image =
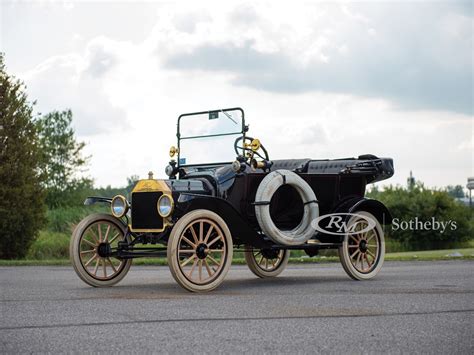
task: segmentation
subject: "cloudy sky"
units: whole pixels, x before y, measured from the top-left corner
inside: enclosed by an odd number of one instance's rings
[[[184,112],[239,106],[245,109],[251,135],[260,138],[273,158],[343,158],[367,153],[394,158],[396,175],[385,183],[405,184],[409,171],[429,186],[465,185],[467,177],[474,175],[473,110],[473,2],[426,2],[418,1],[388,2],[286,2],[282,4],[241,2],[150,2],[1,1],[0,50],[6,53],[7,70],[27,83],[29,98],[37,101],[37,112],[72,108],[77,136],[87,143],[87,153],[92,155],[89,172],[98,186],[125,184],[126,177],[136,173],[144,178],[150,169],[161,177],[167,163],[169,146],[175,143],[176,118]]]

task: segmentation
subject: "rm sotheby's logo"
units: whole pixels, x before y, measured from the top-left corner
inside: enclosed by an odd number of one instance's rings
[[[449,227],[449,230],[453,231],[457,229],[457,221],[450,220],[446,221],[440,221],[433,217],[428,220],[422,220],[417,217],[408,221],[403,221],[398,218],[394,218],[392,222],[392,230],[396,231],[399,230],[426,230],[439,231],[442,235]]]
[[[376,221],[365,215],[354,213],[334,213],[330,214],[322,215],[315,219],[311,223],[312,227],[317,231],[321,233],[335,235],[358,234],[365,233],[373,229],[376,225]],[[355,219],[356,223],[348,223],[353,218]],[[359,225],[363,225],[363,228],[356,230]]]

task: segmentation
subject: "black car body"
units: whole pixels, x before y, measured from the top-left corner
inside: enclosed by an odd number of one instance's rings
[[[338,233],[336,225],[331,225],[330,220],[319,217],[319,228],[303,243],[282,243],[262,230],[256,210],[267,205],[275,228],[283,232],[295,230],[303,223],[305,214],[317,207],[319,216],[339,215],[346,224],[350,222],[355,225],[351,218],[359,212],[364,213],[376,220],[377,228],[390,223],[392,218],[389,211],[381,202],[364,197],[367,185],[389,178],[394,174],[393,161],[389,158],[379,158],[373,155],[365,155],[354,158],[327,160],[305,158],[299,159],[271,160],[266,150],[259,141],[249,137],[243,110],[239,108],[223,109],[181,115],[178,120],[177,131],[178,146],[170,149],[171,162],[166,169],[169,179],[157,181],[150,172],[149,178],[139,181],[126,201],[121,195],[113,199],[90,197],[85,203],[107,202],[112,204],[112,213],[122,224],[124,232],[123,240],[115,246],[104,247],[100,257],[127,260],[135,257],[167,255],[170,263],[170,237],[174,238],[172,231],[182,218],[194,211],[209,211],[222,218],[231,235],[232,248],[250,253],[256,250],[267,259],[291,249],[303,250],[310,256],[316,255],[320,249],[329,248],[342,249],[346,243],[346,266],[350,268],[352,250],[359,250],[356,264],[362,262],[359,274],[347,272],[353,278],[364,279],[364,260],[372,267],[383,260],[383,232],[378,231],[375,239],[380,241],[372,259],[370,248],[361,244],[370,245],[370,237],[359,237],[358,242],[351,242],[349,233]],[[183,142],[190,139],[208,139],[228,135],[238,136],[233,146],[237,156],[236,161],[187,164],[181,153]],[[211,122],[220,118],[226,124],[236,123],[236,128],[231,133],[183,136],[182,128],[183,120],[196,116],[204,117]],[[258,201],[256,197],[262,182],[270,174],[276,178],[282,177],[281,185],[272,195],[268,201]],[[296,179],[307,188],[309,186],[316,198],[306,201],[297,186],[286,184],[286,176]],[[196,256],[198,268],[209,267],[205,259]],[[177,279],[185,288],[193,291],[205,291],[184,285]],[[190,241],[196,252],[198,243]],[[162,199],[166,200],[163,204],[164,214],[161,210]],[[184,256],[178,256],[178,262],[184,260]],[[149,244],[157,244],[163,247],[147,246]],[[207,246],[202,243],[204,251]]]

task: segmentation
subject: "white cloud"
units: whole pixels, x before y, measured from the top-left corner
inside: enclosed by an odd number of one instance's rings
[[[382,75],[398,70],[393,65],[402,63],[415,46],[403,47],[412,38],[398,38],[395,32],[398,27],[384,22],[378,8],[359,9],[322,4],[286,7],[249,4],[230,6],[218,2],[214,7],[184,4],[163,4],[158,7],[155,27],[140,41],[130,41],[99,33],[88,40],[79,27],[74,29],[80,49],[34,64],[35,69],[20,75],[27,83],[30,97],[38,100],[38,107],[44,112],[54,109],[72,108],[78,134],[89,143],[87,149],[93,156],[90,172],[99,185],[123,185],[127,176],[134,174],[145,176],[150,169],[163,178],[163,170],[168,160],[167,152],[170,145],[175,143],[176,119],[180,113],[225,107],[242,106],[246,111],[251,135],[260,138],[269,151],[272,158],[341,158],[368,153],[394,157],[397,174],[385,183],[405,183],[409,170],[429,185],[463,184],[466,176],[472,174],[472,116],[426,108],[426,102],[413,100],[417,110],[411,110],[408,104],[400,111],[394,98],[406,76],[395,83]],[[306,69],[317,62],[321,67],[342,63],[340,58],[347,62],[368,63],[364,66],[334,67],[352,79],[351,85],[342,90],[340,81],[328,88],[328,76],[319,77]],[[469,24],[471,20],[463,14],[453,13],[443,19],[443,44],[453,41],[453,52],[464,34],[466,24],[456,22],[461,17]],[[466,60],[461,53],[460,58],[449,56],[438,62],[436,68],[454,68],[464,75],[472,75],[472,70],[465,73],[462,61]],[[394,40],[386,44],[394,47],[381,57],[367,58],[372,43],[382,43],[388,39]],[[422,59],[436,60],[439,53],[434,44]],[[406,82],[407,90],[422,89],[424,83]],[[309,78],[319,91],[301,87]],[[408,35],[418,27],[409,22],[408,30],[399,35]],[[423,27],[430,21],[438,21],[430,15],[418,25]],[[202,147],[211,161],[213,152],[209,147]],[[457,82],[456,76],[452,82],[455,95]],[[422,78],[414,73],[414,81]],[[135,21],[127,26],[140,25]]]
[[[290,7],[282,4],[249,6],[244,10],[253,9],[251,20],[242,29],[240,17],[241,8],[218,9],[220,15],[215,14],[195,32],[183,34],[178,33],[172,22],[160,21],[155,32],[168,34],[167,42],[173,44],[165,52],[171,56],[166,62],[168,67],[180,70],[198,70],[227,72],[232,74],[232,83],[266,91],[296,93],[321,91],[356,95],[366,97],[382,97],[405,109],[420,109],[443,110],[473,114],[472,35],[473,20],[471,16],[457,12],[457,6],[441,3],[437,7],[429,3],[404,3],[372,4],[356,7],[362,9],[356,12],[347,5],[329,4],[312,4]],[[360,14],[365,9],[368,15]]]
[[[74,117],[74,124],[77,134],[85,137],[103,132],[110,132],[118,128],[124,128],[128,125],[125,110],[111,103],[107,94],[104,89],[103,81],[97,79],[87,73],[95,66],[99,66],[89,59],[96,59],[88,54],[84,56],[72,54],[63,56],[58,56],[50,58],[32,70],[19,76],[27,83],[29,96],[37,101],[37,108],[42,114],[55,110],[72,109]]]

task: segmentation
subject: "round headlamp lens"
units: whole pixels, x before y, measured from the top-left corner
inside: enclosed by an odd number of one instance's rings
[[[170,196],[166,195],[162,195],[159,200],[158,203],[158,211],[161,217],[168,217],[171,213],[173,208],[173,204],[171,199]]]
[[[124,216],[127,211],[127,204],[126,200],[123,196],[119,195],[113,198],[111,205],[112,214],[116,217],[120,217]]]

